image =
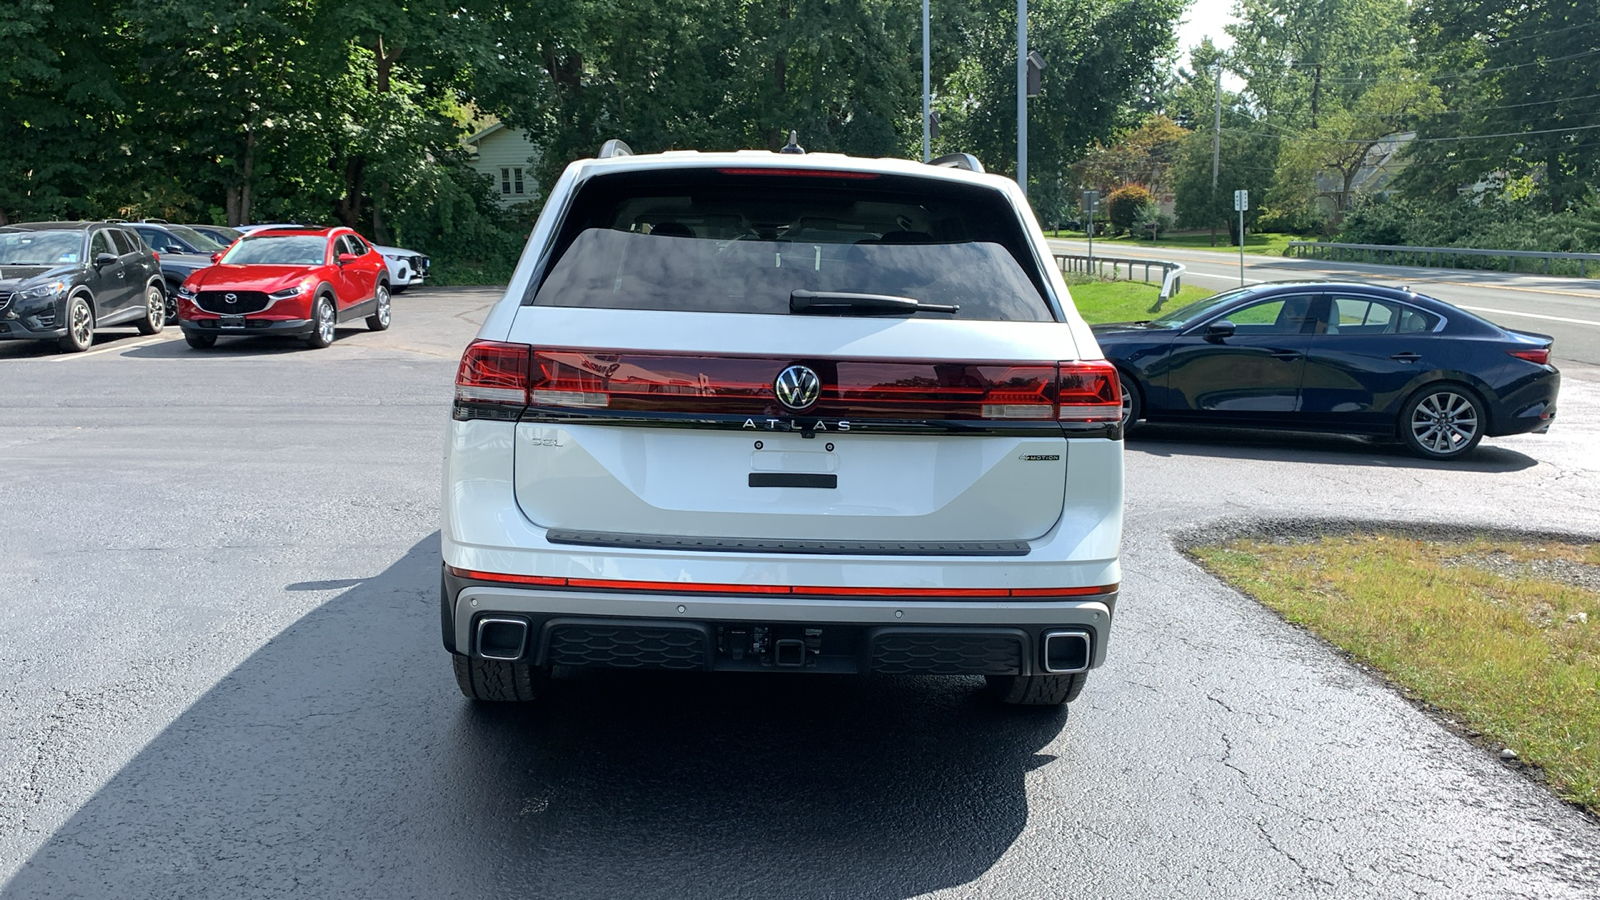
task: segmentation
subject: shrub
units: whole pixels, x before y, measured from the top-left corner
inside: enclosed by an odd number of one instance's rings
[[[1133,228],[1141,238],[1147,236],[1153,240],[1157,239],[1164,233],[1172,228],[1174,223],[1172,217],[1162,212],[1158,204],[1153,202],[1140,207],[1134,221]]]
[[[1140,209],[1155,202],[1153,195],[1143,185],[1129,184],[1119,188],[1109,194],[1105,200],[1109,219],[1114,229],[1119,232],[1128,231],[1132,229],[1139,214]]]

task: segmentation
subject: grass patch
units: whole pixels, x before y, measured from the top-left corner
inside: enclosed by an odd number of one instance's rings
[[[1211,246],[1210,232],[1177,234],[1169,233],[1154,242],[1125,235],[1114,238],[1095,238],[1096,250],[1104,245],[1106,255],[1116,255],[1120,248],[1173,248],[1212,251],[1222,253],[1238,254],[1238,248],[1228,242],[1227,232],[1219,232],[1217,246]],[[1245,253],[1260,255],[1283,256],[1290,241],[1313,239],[1298,235],[1283,233],[1246,233]],[[1081,232],[1059,231],[1048,233],[1053,238],[1085,240],[1086,236]]]
[[[1391,534],[1372,534],[1285,544],[1248,539],[1192,551],[1206,567],[1283,615],[1382,672],[1399,685],[1487,741],[1514,749],[1522,762],[1541,768],[1548,783],[1561,795],[1600,815],[1600,544],[1577,546],[1552,542],[1523,543],[1495,540],[1432,542]]]
[[[1087,322],[1094,323],[1135,321],[1151,318],[1150,308],[1154,305],[1159,294],[1159,286],[1139,281],[1110,281],[1088,280],[1076,281],[1069,279],[1069,288],[1074,304]],[[1197,286],[1183,285],[1175,297],[1168,300],[1163,309],[1170,310],[1212,295],[1213,291]]]

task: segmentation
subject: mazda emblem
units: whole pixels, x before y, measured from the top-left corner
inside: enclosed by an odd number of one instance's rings
[[[778,400],[785,406],[793,410],[799,410],[809,407],[819,399],[821,386],[820,378],[811,368],[795,364],[783,370],[775,379],[774,388]]]
[[[237,294],[229,293],[224,296],[225,302],[230,305],[236,304],[238,300]]]

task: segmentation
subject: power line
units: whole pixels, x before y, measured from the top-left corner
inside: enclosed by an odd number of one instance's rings
[[[1590,130],[1600,128],[1600,123],[1565,128],[1472,135],[1464,135],[1426,138],[1416,137],[1405,143],[1435,143],[1522,137]],[[1276,136],[1282,139],[1305,143],[1342,143],[1355,144],[1382,143],[1387,136],[1375,140],[1324,138],[1304,135],[1300,136],[1281,134]],[[1257,132],[1246,129],[1230,129],[1221,129],[1228,133],[1262,136]]]
[[[1475,113],[1535,106],[1600,98],[1600,93],[1571,97],[1560,97],[1524,103],[1463,108],[1448,108],[1436,111],[1410,113],[1407,115],[1424,116],[1440,116]],[[1370,119],[1381,119],[1391,117],[1385,114],[1369,114],[1347,113],[1351,118]]]
[[[1544,58],[1505,66],[1469,69],[1455,72],[1438,73],[1414,79],[1383,79],[1375,77],[1356,77],[1346,78],[1324,77],[1318,79],[1322,84],[1341,85],[1379,85],[1427,82],[1469,76],[1475,76],[1513,70],[1559,62],[1563,62],[1600,54],[1600,48],[1595,48],[1564,56]],[[1295,69],[1302,65],[1315,65],[1311,64],[1288,63],[1286,68]]]

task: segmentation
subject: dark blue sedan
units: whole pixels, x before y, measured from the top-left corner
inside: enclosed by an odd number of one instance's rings
[[[1262,284],[1224,292],[1147,321],[1094,326],[1101,348],[1122,374],[1125,420],[1130,425],[1140,420],[1396,436],[1422,457],[1447,460],[1469,452],[1483,437],[1547,431],[1555,416],[1560,374],[1549,362],[1552,337],[1503,328],[1439,300],[1403,290],[1356,283],[1298,282]]]

